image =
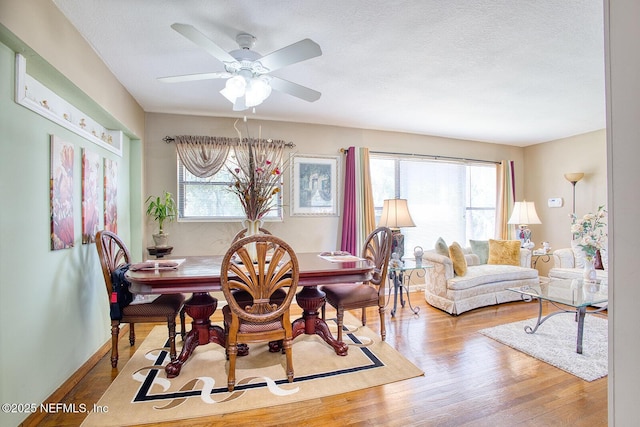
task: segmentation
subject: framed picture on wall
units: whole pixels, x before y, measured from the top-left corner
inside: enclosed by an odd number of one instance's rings
[[[113,160],[105,158],[104,161],[104,169],[103,173],[104,177],[104,228],[109,231],[117,233],[118,206],[117,205],[117,188],[118,166],[117,162]]]
[[[290,215],[295,216],[329,216],[338,215],[338,166],[339,157],[329,156],[301,155],[293,154],[291,158]]]
[[[73,196],[74,182],[74,146],[71,144],[51,134],[50,143],[51,147],[50,156],[50,204],[51,210],[50,214],[51,226],[51,250],[56,250],[70,248],[74,246],[74,201]]]
[[[100,156],[84,147],[82,150],[82,244],[94,243],[97,232],[100,230],[100,212],[101,204],[100,185],[101,181],[100,176]]]

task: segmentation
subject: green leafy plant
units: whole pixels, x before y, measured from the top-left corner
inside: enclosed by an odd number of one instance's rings
[[[159,228],[159,234],[164,234],[163,227],[164,221],[172,221],[177,216],[177,210],[175,201],[171,193],[165,191],[162,197],[158,196],[149,196],[146,201],[147,207],[146,214],[158,222]]]

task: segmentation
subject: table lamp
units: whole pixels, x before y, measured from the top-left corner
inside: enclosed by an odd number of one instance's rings
[[[388,199],[384,201],[382,213],[378,226],[384,226],[390,228],[393,236],[392,249],[392,253],[397,254],[397,259],[402,260],[404,253],[404,237],[400,231],[400,227],[415,227],[415,223],[413,221],[409,212],[406,199]]]
[[[531,232],[527,225],[532,224],[541,224],[541,222],[536,211],[534,202],[529,202],[524,201],[520,202],[515,202],[511,216],[507,224],[514,224],[519,225],[518,237],[521,242],[521,247],[530,249],[534,247],[534,245],[531,241]]]

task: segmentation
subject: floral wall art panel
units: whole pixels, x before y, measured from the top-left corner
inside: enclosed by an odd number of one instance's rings
[[[100,194],[100,159],[99,155],[87,149],[83,149],[82,154],[82,244],[94,243],[96,235],[100,228],[100,203],[101,199]]]
[[[117,234],[117,187],[118,165],[116,161],[105,158],[104,163],[104,228],[109,231]]]
[[[74,178],[74,146],[51,134],[50,147],[51,145],[50,158],[51,163],[50,168],[50,197],[51,241],[51,250],[56,250],[70,248],[74,246],[74,219],[73,200]]]

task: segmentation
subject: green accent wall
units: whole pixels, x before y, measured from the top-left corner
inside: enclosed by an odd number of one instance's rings
[[[134,207],[136,230],[132,239],[131,200],[140,200],[140,190],[130,191],[130,175],[140,187],[139,174],[131,174],[130,149],[133,145],[136,161],[141,162],[140,142],[124,137],[122,158],[14,102],[15,70],[15,52],[5,44],[0,44],[0,301],[0,313],[0,401],[14,403],[40,403],[58,388],[110,338],[108,301],[95,244],[81,244],[81,152],[86,149],[118,163],[118,232],[126,242],[140,241],[140,207]],[[55,135],[74,146],[74,248],[50,251],[50,135]],[[0,425],[17,425],[28,415],[1,413]]]

